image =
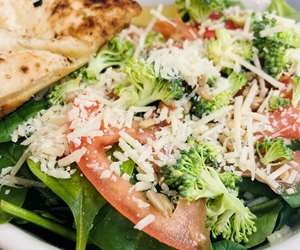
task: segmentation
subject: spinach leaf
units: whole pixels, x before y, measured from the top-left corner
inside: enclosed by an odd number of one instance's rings
[[[284,201],[283,203],[283,207],[280,212],[277,222],[277,224],[275,230],[279,230],[285,225],[289,225],[293,216],[293,215],[297,213],[297,210],[292,208],[287,204]]]
[[[262,243],[266,240],[267,236],[271,235],[275,228],[278,217],[281,210],[283,206],[281,200],[276,198],[276,199],[271,200],[253,207],[251,209],[252,213],[253,211],[257,217],[256,221],[256,225],[257,231],[253,234],[249,236],[249,240],[246,244],[246,247],[249,248],[256,246]]]
[[[57,179],[49,176],[41,171],[39,164],[32,161],[28,159],[28,165],[33,174],[37,177],[48,187],[63,200],[65,201],[70,208],[73,214],[75,222],[76,228],[76,249],[81,250],[85,249],[88,239],[90,230],[92,229],[94,219],[100,209],[105,203],[105,201],[88,181],[83,177],[81,177],[79,171],[72,175],[71,179]]]
[[[275,12],[277,15],[293,19],[297,21],[300,21],[300,12],[286,2],[286,0],[272,0],[272,1],[269,7],[268,6],[268,11],[273,12]]]
[[[55,220],[65,225],[73,226],[74,221],[72,212],[66,203],[59,197],[48,188],[46,187],[44,188],[32,188],[28,190],[27,197],[30,197],[30,199],[27,198],[23,206],[25,209],[36,212],[44,216],[48,214],[50,216],[55,218]]]
[[[237,243],[233,242],[229,240],[224,240],[220,241],[213,243],[213,250],[245,250],[247,249],[243,246]]]
[[[0,143],[3,142],[7,142],[11,141],[11,135],[16,128],[21,124],[38,113],[40,111],[47,108],[48,107],[48,103],[45,99],[37,100],[32,99],[14,112],[7,116],[1,120],[0,121]]]
[[[243,177],[241,182],[238,184],[240,193],[248,192],[252,193],[255,197],[264,196],[269,198],[273,198],[277,196],[267,185],[257,181],[253,181],[249,178],[247,178]]]
[[[289,148],[294,151],[300,151],[300,140],[292,140],[290,145],[288,145]]]
[[[298,191],[297,193],[289,195],[287,194],[283,194],[282,197],[289,205],[290,207],[295,208],[300,208],[300,192]]]
[[[94,227],[90,234],[90,242],[103,250],[158,250],[156,249],[165,250],[169,250],[173,248],[171,248],[159,242],[153,238],[141,231],[136,230],[132,227],[134,226],[129,220],[124,217],[113,208],[107,204],[100,212],[97,216],[94,222]]]
[[[71,240],[75,240],[75,235],[73,231],[73,230],[68,229],[65,225],[59,224],[53,221],[27,210],[23,208],[21,208],[9,202],[2,200],[0,200],[0,210],[4,211],[9,214],[15,217],[17,217],[35,224],[48,230],[56,233],[61,236]]]
[[[0,171],[5,168],[10,166],[14,166],[25,150],[25,147],[18,144],[10,143],[4,143],[0,144]],[[0,201],[3,200],[10,202],[15,205],[18,206],[22,206],[25,200],[27,192],[26,188],[1,187],[0,190]],[[2,211],[0,211],[0,224],[8,222],[14,217]]]

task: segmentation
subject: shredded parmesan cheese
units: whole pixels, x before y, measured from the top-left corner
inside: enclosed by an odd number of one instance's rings
[[[150,214],[148,215],[138,222],[134,227],[134,228],[138,230],[142,230],[149,225],[155,221],[155,216],[152,214]]]
[[[280,82],[264,72],[264,71],[256,67],[240,57],[240,56],[231,54],[233,55],[231,55],[234,60],[243,66],[259,76],[263,79],[265,80],[275,87],[279,89],[283,89],[284,88],[284,84]]]

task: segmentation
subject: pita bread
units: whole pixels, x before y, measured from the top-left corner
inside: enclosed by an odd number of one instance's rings
[[[129,23],[133,17],[140,13],[140,6],[132,0],[44,0],[40,6],[34,7],[32,0],[0,0],[0,116],[6,114],[22,104],[39,91],[85,64],[89,59],[101,46]]]

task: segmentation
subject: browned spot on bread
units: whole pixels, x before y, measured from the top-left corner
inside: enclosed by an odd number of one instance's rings
[[[52,15],[57,14],[62,12],[70,6],[69,1],[67,0],[61,0],[61,1],[57,3],[54,7],[52,11]]]
[[[5,74],[5,78],[9,80],[10,78],[11,80],[12,76],[8,74]]]
[[[5,59],[0,57],[0,63],[4,63],[5,61]]]
[[[91,55],[100,49],[103,45],[123,28],[129,24],[132,18],[140,13],[141,9],[137,3],[132,0],[44,0],[44,4],[39,8],[34,9],[34,11],[30,12],[28,6],[32,9],[32,2],[27,0],[20,0],[16,1],[7,1],[11,7],[21,12],[24,6],[25,14],[24,20],[27,19],[26,13],[30,13],[30,21],[20,23],[20,37],[26,41],[29,37],[40,39],[46,43],[37,41],[36,46],[45,46],[45,50],[42,48],[35,48],[35,44],[31,47],[25,50],[21,49],[16,51],[9,46],[4,52],[0,51],[0,116],[11,111],[29,99],[37,92],[63,77],[87,62]],[[68,40],[73,47],[67,48]],[[75,53],[76,48],[77,43],[79,53]],[[23,20],[23,15],[20,15],[20,20]],[[16,58],[14,61],[10,58]],[[12,67],[8,67],[11,63]]]
[[[23,64],[20,68],[21,72],[25,74],[29,71],[29,67],[24,65]]]
[[[95,8],[99,7],[104,4],[105,4],[107,0],[85,0],[84,5],[86,7],[91,7],[91,6]]]

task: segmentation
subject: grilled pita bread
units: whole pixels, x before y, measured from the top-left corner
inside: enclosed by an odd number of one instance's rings
[[[140,13],[140,6],[132,0],[48,0],[40,1],[41,5],[35,7],[32,0],[0,0],[0,116],[6,114],[22,104],[39,91],[85,64],[89,59],[101,46],[129,23],[133,17]]]

